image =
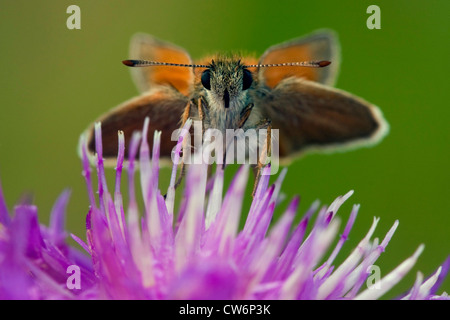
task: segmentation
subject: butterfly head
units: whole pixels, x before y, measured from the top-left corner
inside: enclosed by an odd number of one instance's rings
[[[219,59],[217,60],[212,60],[211,64],[201,73],[201,84],[205,92],[205,96],[211,106],[226,109],[233,108],[238,105],[242,105],[242,102],[247,100],[248,95],[248,91],[252,86],[254,82],[253,75],[239,60],[233,59]]]

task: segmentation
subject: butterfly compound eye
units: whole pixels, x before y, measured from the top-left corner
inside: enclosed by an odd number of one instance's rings
[[[252,74],[249,70],[245,69],[243,69],[243,85],[242,90],[245,90],[249,89],[252,84],[253,80]]]
[[[212,89],[211,88],[211,84],[210,81],[211,77],[210,70],[208,69],[204,71],[201,76],[201,82],[204,87],[208,90]]]

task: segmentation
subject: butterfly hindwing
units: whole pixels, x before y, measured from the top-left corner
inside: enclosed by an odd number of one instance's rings
[[[298,78],[292,77],[282,81],[276,88],[258,102],[258,105],[262,106],[261,111],[264,116],[271,119],[272,129],[279,129],[279,138],[280,156],[286,159],[311,150],[322,151],[328,150],[347,149],[358,146],[372,144],[380,140],[387,133],[388,126],[379,109],[366,101],[341,90],[336,89],[314,82]]]
[[[128,158],[128,148],[133,132],[142,130],[144,121],[146,117],[150,117],[149,134],[156,130],[162,131],[161,138],[161,157],[170,157],[172,149],[177,142],[171,140],[171,136],[174,131],[180,127],[180,120],[188,100],[185,96],[172,88],[164,86],[159,86],[141,95],[123,103],[101,117],[97,122],[101,122],[103,147],[103,157],[116,159],[118,150],[118,131],[123,130],[126,143],[125,157]],[[94,124],[86,130],[86,134],[88,150],[91,154],[95,154]],[[151,133],[148,142],[151,151],[153,142]]]

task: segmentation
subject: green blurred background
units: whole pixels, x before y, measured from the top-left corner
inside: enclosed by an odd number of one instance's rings
[[[129,38],[136,32],[146,32],[184,47],[196,58],[214,51],[242,49],[260,55],[270,46],[321,28],[332,28],[339,34],[342,50],[342,62],[337,87],[358,95],[379,106],[392,127],[389,136],[376,147],[331,155],[311,155],[292,164],[282,189],[289,199],[296,193],[302,196],[301,213],[316,199],[329,204],[337,196],[354,188],[355,193],[339,211],[344,223],[354,203],[361,203],[359,216],[342,253],[345,257],[368,230],[374,215],[382,218],[375,234],[381,239],[397,218],[401,223],[386,251],[378,262],[383,276],[413,253],[419,244],[424,243],[426,247],[415,268],[384,298],[391,298],[412,286],[418,269],[428,276],[450,253],[450,210],[447,205],[450,194],[449,142],[450,94],[448,78],[450,69],[446,59],[450,56],[450,2],[442,0],[422,1],[261,1],[228,0],[224,1],[126,1],[48,0],[44,1],[0,0],[1,73],[0,82],[0,177],[7,203],[10,208],[26,193],[32,193],[39,210],[41,222],[48,223],[48,215],[55,200],[65,187],[73,191],[68,208],[68,229],[84,239],[84,222],[88,201],[76,148],[80,133],[104,111],[138,94],[127,69],[119,62],[128,57]],[[381,9],[381,30],[370,30],[366,27],[367,7],[376,3]],[[68,30],[66,9],[71,3],[81,7],[81,30]],[[166,168],[162,173],[162,188],[167,187],[170,171]],[[450,291],[450,278],[440,290]]]

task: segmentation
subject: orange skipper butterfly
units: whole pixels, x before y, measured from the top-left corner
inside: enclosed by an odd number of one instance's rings
[[[327,151],[342,150],[376,143],[388,132],[388,126],[379,109],[370,103],[349,93],[332,87],[336,79],[339,63],[339,46],[336,35],[330,31],[320,31],[310,35],[272,46],[258,59],[246,56],[217,54],[203,59],[194,63],[190,56],[184,49],[146,34],[137,34],[132,38],[130,54],[133,60],[124,60],[124,64],[131,67],[132,78],[141,92],[139,96],[125,102],[100,117],[97,121],[102,123],[103,154],[106,159],[116,157],[118,148],[117,137],[118,130],[123,130],[126,139],[130,139],[134,130],[141,130],[145,118],[150,117],[150,131],[161,130],[161,156],[169,157],[177,141],[172,141],[171,136],[189,118],[202,120],[204,129],[213,128],[224,132],[228,129],[270,128],[279,130],[279,156],[284,164],[309,151]],[[88,152],[95,152],[95,140],[93,125],[87,129]],[[148,140],[149,146],[152,149],[152,141]]]

